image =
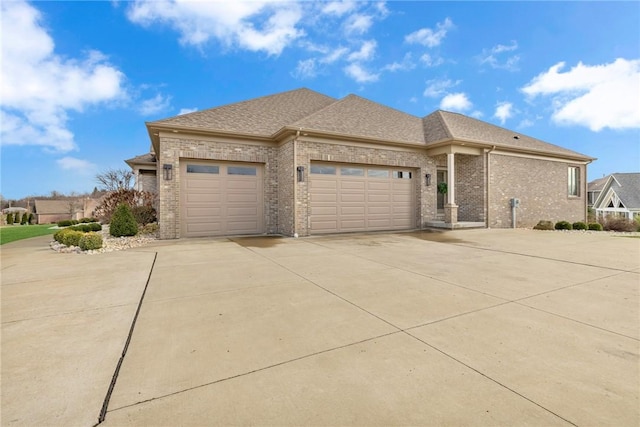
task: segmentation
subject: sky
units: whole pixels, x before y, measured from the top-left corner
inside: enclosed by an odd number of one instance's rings
[[[458,112],[597,158],[588,168],[589,181],[614,172],[640,172],[640,2],[412,2],[316,1],[292,2],[262,1],[40,1],[1,0],[0,149],[0,192],[6,200],[29,196],[93,191],[96,173],[128,167],[123,160],[149,152],[150,142],[144,123],[151,121],[303,87],[337,98],[355,94],[421,118],[437,109]]]

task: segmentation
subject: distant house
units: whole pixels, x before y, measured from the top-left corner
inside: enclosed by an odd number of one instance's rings
[[[630,219],[634,219],[640,215],[640,173],[614,173],[603,179],[606,179],[592,207],[595,211],[597,218],[612,216],[624,217]]]
[[[34,212],[38,224],[54,223],[63,220],[69,220],[73,219],[78,220],[85,217],[91,217],[93,212],[100,202],[101,199],[89,198],[70,198],[57,200],[45,199],[35,199]]]
[[[594,180],[588,183],[587,192],[587,206],[591,208],[602,191],[602,189],[610,176],[606,176],[601,178]]]
[[[136,171],[138,185],[143,187],[152,180],[153,163],[157,165],[156,187],[159,198],[159,234],[162,239],[243,234],[277,234],[299,236],[328,233],[421,229],[427,227],[457,228],[466,227],[531,227],[541,220],[585,221],[587,210],[587,166],[594,158],[454,112],[438,111],[424,117],[413,116],[355,95],[337,99],[304,88],[147,123],[153,153],[125,161]],[[517,222],[512,204],[517,205]]]

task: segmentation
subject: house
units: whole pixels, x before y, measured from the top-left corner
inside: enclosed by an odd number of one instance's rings
[[[587,190],[587,207],[591,208],[602,191],[602,189],[607,181],[609,176],[604,176],[604,177],[594,180],[588,183]]]
[[[598,195],[593,204],[592,208],[596,214],[596,218],[603,218],[609,216],[614,216],[623,217],[629,219],[635,219],[640,216],[640,173],[615,173],[604,178],[605,180]]]
[[[154,152],[149,152],[149,153],[131,158],[125,161],[131,168],[133,170],[135,177],[135,182],[134,189],[140,191],[147,191],[157,193],[156,157]]]
[[[541,220],[586,221],[586,167],[594,158],[457,113],[438,111],[420,118],[355,95],[337,99],[304,88],[146,123],[158,169],[156,186],[159,196],[159,229],[161,239],[242,234],[275,234],[307,236],[312,234],[417,229],[428,227],[531,227]]]
[[[42,224],[55,223],[62,220],[69,220],[73,219],[78,220],[85,217],[89,217],[93,216],[93,212],[101,201],[101,198],[69,198],[56,200],[48,199],[34,199],[34,212],[37,224]]]

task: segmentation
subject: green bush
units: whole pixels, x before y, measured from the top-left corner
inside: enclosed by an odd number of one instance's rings
[[[79,241],[79,247],[83,250],[93,250],[102,248],[103,240],[100,234],[94,232],[90,232],[82,235]]]
[[[67,246],[79,246],[80,239],[86,234],[80,231],[70,230],[68,231],[62,235],[62,243]]]
[[[152,206],[148,205],[139,205],[131,208],[133,214],[135,218],[137,223],[142,225],[146,225],[150,223],[156,222],[157,219],[156,214],[156,210]]]
[[[96,222],[91,222],[93,223],[89,223],[90,231],[100,231],[102,230],[102,226],[100,223]]]
[[[110,234],[115,237],[128,236],[132,236],[137,234],[138,230],[137,222],[132,213],[130,208],[127,204],[121,203],[117,207],[111,219],[110,228]]]
[[[101,224],[97,223],[98,222],[94,222],[92,223],[80,223],[80,224],[68,227],[72,230],[84,232],[100,231],[102,228]]]
[[[567,221],[560,221],[556,223],[554,228],[557,230],[572,230],[572,224]]]
[[[60,220],[62,221],[58,221],[57,224],[60,227],[67,227],[73,225],[73,224],[71,220]]]
[[[554,229],[554,225],[552,221],[542,220],[540,221],[539,221],[537,225],[533,227],[536,230],[552,230]]]
[[[29,224],[33,224],[34,220],[34,218],[35,218],[33,213],[30,213],[28,217],[28,222]]]
[[[91,223],[99,221],[95,218],[91,217],[84,217],[86,218],[82,218],[78,221],[81,223]]]
[[[587,230],[588,228],[587,224],[586,224],[583,222],[576,222],[572,224],[572,228],[575,230]]]
[[[12,213],[8,213],[7,215],[7,219],[6,221],[8,225],[13,225],[14,221],[14,217]]]
[[[28,213],[24,212],[21,218],[20,224],[23,225],[27,224],[28,218]]]
[[[588,228],[589,230],[598,231],[602,231],[603,229],[602,225],[598,223],[590,223],[588,224]]]
[[[53,236],[54,240],[60,243],[63,243],[63,235],[68,232],[73,230],[67,229],[69,228],[64,228],[64,229],[57,231]]]

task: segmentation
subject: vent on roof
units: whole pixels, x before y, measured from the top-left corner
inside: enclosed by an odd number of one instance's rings
[[[515,135],[514,134],[513,139],[519,139],[521,138],[517,135]]]

